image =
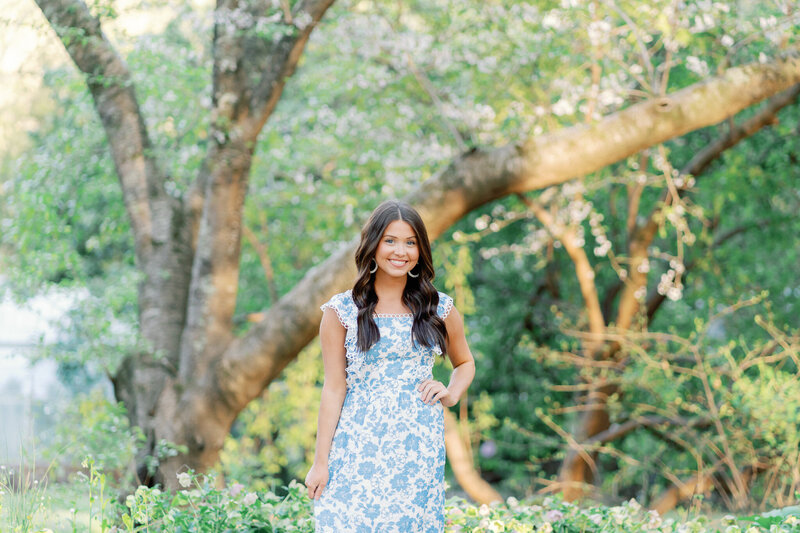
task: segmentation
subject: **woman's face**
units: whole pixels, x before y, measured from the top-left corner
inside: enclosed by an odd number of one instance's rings
[[[417,238],[413,229],[407,222],[400,220],[395,220],[386,227],[375,254],[375,258],[379,270],[388,275],[394,277],[406,276],[408,272],[416,266],[419,256]]]

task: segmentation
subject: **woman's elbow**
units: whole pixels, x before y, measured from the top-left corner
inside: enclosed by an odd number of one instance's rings
[[[323,397],[328,397],[332,399],[334,398],[343,400],[347,392],[347,387],[345,379],[330,379],[326,378],[323,383],[322,392]]]

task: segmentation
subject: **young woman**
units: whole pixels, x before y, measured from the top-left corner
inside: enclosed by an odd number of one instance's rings
[[[319,413],[315,460],[305,480],[313,502],[317,533],[365,532],[439,533],[444,530],[444,472],[445,458],[443,409],[455,405],[474,378],[475,366],[463,331],[463,322],[450,297],[432,287],[434,273],[428,236],[420,215],[406,203],[388,200],[377,207],[364,227],[356,254],[358,277],[352,289],[336,295],[324,304],[320,332],[325,374]],[[435,355],[447,354],[454,368],[448,386],[431,378]]]

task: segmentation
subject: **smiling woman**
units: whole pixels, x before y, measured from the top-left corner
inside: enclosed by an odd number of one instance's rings
[[[391,277],[404,276],[408,275],[414,277],[420,275],[412,273],[419,257],[419,251],[417,247],[417,238],[414,229],[406,222],[402,220],[395,220],[388,225],[375,254],[376,269],[381,273],[376,272],[376,276],[382,276],[386,275]],[[404,309],[398,312],[405,312]],[[394,312],[389,310],[385,312]]]
[[[325,371],[319,417],[315,461],[305,480],[311,497],[315,499],[316,532],[358,531],[441,532],[444,527],[444,408],[455,405],[474,377],[474,361],[465,339],[462,321],[449,296],[436,290],[432,284],[434,274],[427,231],[418,213],[406,204],[390,200],[377,207],[363,229],[355,260],[360,274],[352,290],[335,295],[325,305],[320,331]],[[447,354],[455,368],[448,386],[431,378],[435,355]]]

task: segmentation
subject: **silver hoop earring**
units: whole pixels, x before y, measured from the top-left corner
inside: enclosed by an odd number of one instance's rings
[[[377,261],[373,258],[372,260],[375,264],[373,268],[371,268],[369,272],[371,273],[375,273],[377,271],[378,267]]]
[[[410,271],[409,270],[408,275],[413,278],[418,278],[420,274],[414,274]]]

